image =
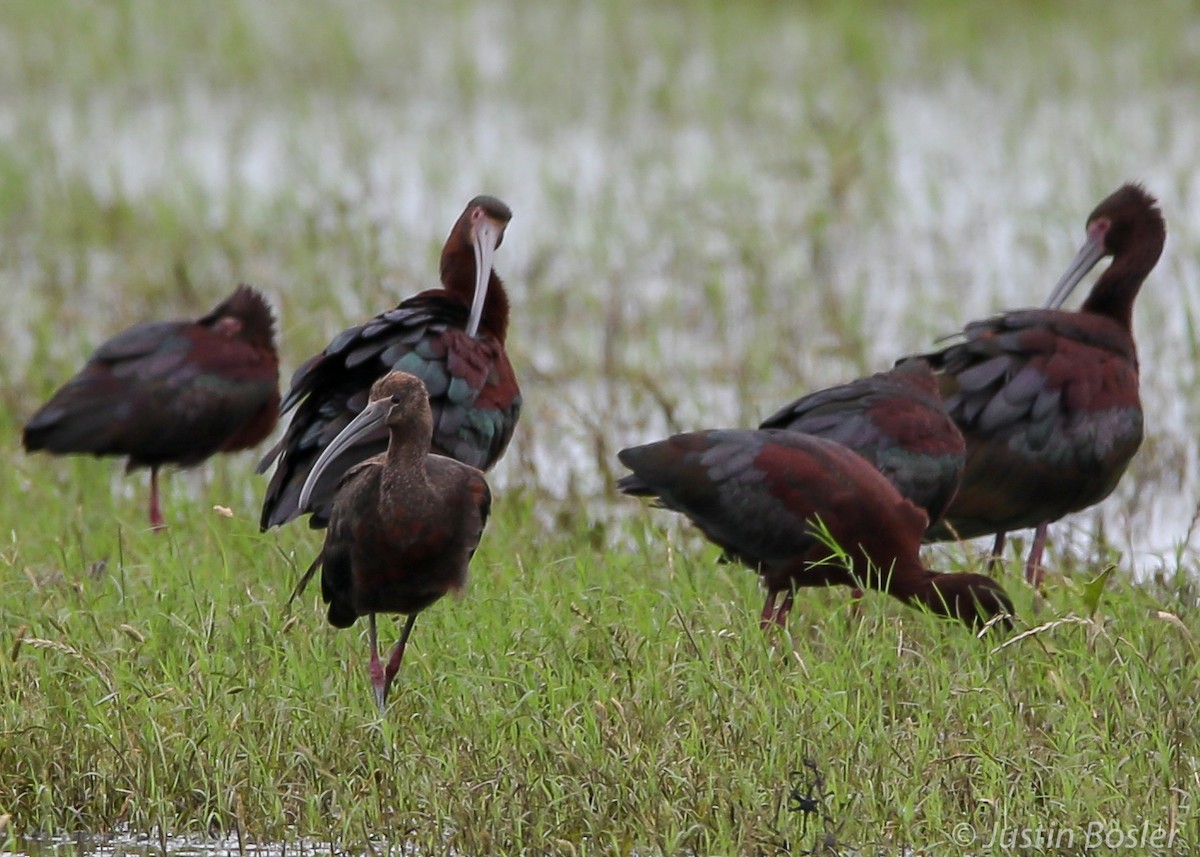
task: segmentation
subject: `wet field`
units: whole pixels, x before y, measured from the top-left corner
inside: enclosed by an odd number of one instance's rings
[[[498,263],[514,297],[512,350],[524,373],[528,415],[497,481],[530,486],[552,501],[603,499],[614,446],[681,428],[748,425],[802,392],[877,370],[992,311],[1040,303],[1081,240],[1084,216],[1101,197],[1125,180],[1139,180],[1160,197],[1170,230],[1167,251],[1135,307],[1148,441],[1113,499],[1066,526],[1081,551],[1100,523],[1129,566],[1149,573],[1194,548],[1197,381],[1193,364],[1200,181],[1193,167],[1196,89],[1174,66],[1189,57],[1187,26],[1165,58],[1160,44],[1098,35],[1103,51],[1067,16],[1026,37],[1019,19],[987,37],[963,20],[960,46],[928,19],[883,14],[852,23],[764,7],[739,16],[667,6],[533,11],[484,2],[445,17],[417,11],[413,29],[389,15],[330,15],[342,38],[328,46],[293,17],[246,13],[244,27],[274,28],[267,57],[247,57],[246,81],[226,79],[219,56],[153,49],[152,22],[132,34],[129,54],[89,81],[80,66],[17,88],[0,110],[11,170],[19,171],[29,215],[11,226],[5,280],[18,300],[4,319],[10,387],[28,390],[51,359],[69,365],[138,306],[170,308],[247,278],[279,303],[286,373],[339,329],[431,284],[437,246],[463,201],[480,190],[500,194],[517,212]],[[89,232],[121,216],[145,233],[105,241]],[[298,40],[294,87],[271,58],[287,56],[287,38]],[[52,241],[64,230],[85,238],[55,254]],[[70,331],[45,341],[56,316]]]
[[[477,193],[495,193],[515,210],[496,262],[514,306],[508,347],[525,395],[525,409],[508,455],[490,477],[498,496],[521,497],[549,540],[572,529],[615,551],[639,542],[623,524],[639,511],[611,494],[617,448],[682,429],[752,425],[799,394],[885,368],[980,316],[1042,302],[1081,242],[1087,212],[1125,180],[1140,181],[1159,198],[1169,231],[1166,251],[1134,307],[1147,438],[1120,486],[1101,506],[1052,527],[1049,561],[1096,571],[1108,564],[1142,581],[1197,571],[1200,265],[1200,75],[1200,21],[1185,4],[1165,5],[1153,17],[1115,2],[1096,15],[1067,5],[964,12],[951,3],[875,6],[608,2],[576,6],[537,1],[407,5],[326,3],[314,9],[240,3],[73,8],[56,18],[33,1],[0,10],[0,87],[0,330],[11,492],[27,498],[50,464],[21,454],[16,426],[105,336],[142,318],[195,315],[241,280],[262,288],[278,311],[285,377],[340,330],[436,283],[437,251],[464,202]],[[329,845],[253,850],[245,841],[119,838],[17,841],[15,854],[326,853]],[[248,455],[215,471],[172,476],[174,503],[208,499],[215,483],[240,520],[254,518],[262,487]],[[88,556],[86,505],[56,547],[10,560],[10,587]],[[121,515],[139,511],[145,484],[93,462]],[[936,547],[939,562],[962,562],[961,547]],[[358,672],[341,683],[366,695]],[[12,522],[13,546],[30,530]]]

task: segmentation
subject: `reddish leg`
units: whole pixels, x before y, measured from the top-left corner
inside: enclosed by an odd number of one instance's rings
[[[409,614],[400,639],[393,649],[384,674],[383,699],[385,700],[391,684],[397,673],[401,663],[406,646],[417,616],[416,612]]]
[[[773,624],[786,628],[787,618],[793,602],[793,593],[790,588],[786,590],[780,589],[773,589],[768,591],[760,621],[760,628],[765,631]],[[781,592],[784,592],[784,601],[776,607],[776,603]]]
[[[988,571],[993,576],[1000,573],[1006,537],[1006,532],[1002,531],[997,533],[988,563]]]
[[[164,530],[166,526],[161,510],[159,497],[158,474],[158,466],[152,465],[150,469],[151,473],[150,482],[150,506],[149,513],[151,526],[156,532],[160,532]]]
[[[375,613],[369,613],[368,618],[370,656],[369,669],[375,701],[381,711],[385,708],[387,689],[384,674],[384,670],[378,652],[376,617]]]
[[[775,622],[782,628],[786,628],[788,619],[794,598],[794,590],[790,588],[786,591],[783,602],[779,607],[775,615]]]
[[[407,642],[416,618],[416,613],[410,614],[400,639],[393,650],[385,669],[379,657],[377,637],[376,616],[372,613],[368,615],[370,651],[370,664],[369,668],[375,700],[382,713],[385,709],[386,700],[391,683],[399,668]]]
[[[775,621],[775,606],[780,590],[771,589],[767,593],[760,620],[760,629],[764,631],[768,630]]]
[[[1025,572],[1027,581],[1033,586],[1040,589],[1044,570],[1041,563],[1048,533],[1048,522],[1042,522],[1036,527],[1034,541],[1027,562]]]

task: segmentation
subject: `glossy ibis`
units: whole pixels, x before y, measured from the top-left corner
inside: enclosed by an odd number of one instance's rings
[[[1131,327],[1132,306],[1139,289],[1161,255],[1167,230],[1156,200],[1140,186],[1127,184],[1102,201],[1087,219],[1085,243],[1054,289],[1045,308],[1014,311],[966,325],[959,342],[925,356],[936,369],[946,406],[967,439],[967,458],[959,490],[940,524],[930,529],[930,539],[966,538],[995,533],[994,561],[1000,554],[1007,530],[1037,527],[1026,567],[1026,578],[1036,586],[1042,581],[1041,559],[1049,523],[1099,502],[1112,492],[1143,439],[1143,415],[1139,397],[1138,362]],[[1113,257],[1078,312],[1059,309],[1085,275],[1105,255]]]
[[[905,497],[924,510],[932,523],[939,520],[957,489],[965,458],[965,441],[945,407],[938,390],[937,379],[926,360],[912,359],[900,362],[894,369],[808,394],[777,411],[761,423],[760,429],[785,429],[832,439],[855,451],[877,467]]]
[[[622,450],[618,459],[633,472],[616,483],[626,495],[655,497],[662,506],[684,514],[730,557],[758,571],[767,590],[761,625],[785,624],[796,587],[829,585],[863,586],[888,593],[908,604],[921,606],[979,628],[995,616],[1012,613],[1012,604],[1000,586],[984,574],[941,574],[924,568],[918,553],[928,517],[906,498],[868,461],[835,441],[787,430],[715,430],[680,434],[658,442]],[[836,555],[820,532],[822,527],[843,550],[849,565]]]
[[[365,405],[372,384],[393,369],[418,376],[428,388],[433,415],[431,450],[487,471],[504,454],[519,415],[521,395],[505,349],[510,309],[504,287],[492,266],[493,254],[500,245],[512,212],[502,201],[486,195],[472,198],[451,231],[440,256],[442,288],[424,291],[400,303],[396,308],[339,334],[321,353],[308,360],[296,372],[282,406],[283,410],[297,409],[283,437],[259,464],[259,473],[277,464],[265,496],[260,523],[264,530],[300,516],[299,494],[320,454]],[[311,488],[312,526],[325,525],[337,480],[349,467],[384,450],[388,439],[381,427],[374,435],[363,435],[355,445],[343,448],[341,460],[327,464],[323,480]]]
[[[478,544],[490,510],[490,491],[481,470],[429,451],[434,424],[428,392],[419,378],[393,371],[372,386],[368,405],[328,444],[310,470],[298,497],[301,508],[306,511],[326,468],[383,426],[388,437],[387,450],[354,466],[342,475],[334,494],[323,549],[298,584],[292,598],[301,593],[319,566],[322,570],[322,598],[329,604],[328,619],[333,626],[344,629],[366,614],[369,623],[370,669],[375,699],[382,711],[418,613],[447,593],[464,589],[470,560]],[[384,668],[379,658],[376,625],[378,611],[409,614],[401,635]]]
[[[260,293],[243,284],[212,310],[198,319],[146,323],[131,327],[100,346],[77,375],[60,388],[23,428],[23,444],[28,451],[45,450],[54,454],[89,453],[98,456],[128,456],[127,470],[148,466],[151,474],[149,517],[155,530],[165,526],[159,500],[158,469],[166,463],[193,467],[216,453],[249,449],[263,440],[277,424],[280,397],[272,312]]]

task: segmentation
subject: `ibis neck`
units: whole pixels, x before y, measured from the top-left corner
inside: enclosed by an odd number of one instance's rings
[[[1081,308],[1082,312],[1108,317],[1122,326],[1125,330],[1131,330],[1133,303],[1146,275],[1145,271],[1121,271],[1115,261],[1097,281],[1091,292]]]
[[[858,571],[862,583],[868,588],[887,593],[907,603],[916,600],[921,600],[921,594],[927,589],[931,589],[932,581],[938,574],[928,570],[921,566],[918,561],[903,563],[898,560],[890,569],[878,569],[871,565],[865,579],[861,579],[861,570]]]
[[[428,486],[428,476],[426,465],[429,446],[410,442],[401,443],[391,442],[386,453],[386,465],[383,471],[382,477],[386,490],[386,496],[396,498],[399,502],[410,503]]]
[[[475,293],[476,275],[474,251],[468,242],[464,247],[453,249],[447,248],[442,257],[441,276],[444,289],[457,300],[470,307]],[[509,306],[502,280],[493,269],[490,273],[480,325],[480,331],[486,331],[503,344],[506,338],[509,314]]]
[[[1133,303],[1145,279],[1153,269],[1161,255],[1164,239],[1162,235],[1141,234],[1135,236],[1127,250],[1114,257],[1113,261],[1099,278],[1082,306],[1080,311],[1106,316],[1119,323],[1127,330],[1131,329]]]
[[[908,604],[920,604],[937,614],[954,616],[952,606],[947,604],[949,593],[940,590],[934,585],[943,575],[918,565],[903,574],[894,573],[888,582],[887,590],[889,594]]]

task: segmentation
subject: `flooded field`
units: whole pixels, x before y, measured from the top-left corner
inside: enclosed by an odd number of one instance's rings
[[[171,253],[188,268],[193,290],[215,294],[231,279],[253,280],[280,303],[288,370],[344,326],[432,283],[436,247],[463,200],[478,191],[498,193],[517,211],[498,264],[515,298],[512,350],[526,382],[527,413],[498,482],[532,484],[551,501],[604,497],[613,448],[669,429],[751,424],[794,395],[880,368],[991,311],[1040,303],[1081,239],[1084,217],[1098,199],[1127,178],[1142,181],[1161,198],[1169,229],[1168,250],[1138,302],[1136,318],[1149,438],[1122,486],[1101,510],[1107,534],[1131,566],[1149,572],[1195,549],[1197,380],[1194,365],[1200,190],[1192,153],[1200,107],[1191,81],[1157,77],[1151,49],[1132,41],[1113,59],[1081,36],[1011,68],[1019,33],[928,61],[930,28],[899,16],[870,42],[869,63],[821,36],[837,30],[822,18],[762,10],[722,37],[723,15],[667,7],[521,12],[502,4],[478,4],[449,21],[422,13],[420,50],[393,20],[345,18],[349,47],[365,66],[361,85],[322,81],[315,58],[307,84],[290,90],[270,71],[237,88],[181,65],[171,86],[158,90],[137,78],[58,86],[51,80],[0,108],[11,163],[34,165],[25,189],[35,206],[3,278],[19,299],[4,320],[11,383],[43,369],[31,364],[37,330],[51,319],[41,284],[69,298],[70,335],[48,344],[53,358],[68,363],[129,315],[121,296],[137,280],[146,307],[181,303],[169,280],[153,281],[165,248],[154,245],[154,219],[169,208]],[[37,216],[70,220],[70,213],[38,211],[66,186],[99,207],[136,209],[144,259],[89,242],[55,251]],[[242,231],[257,241],[233,253],[214,233]],[[1090,533],[1100,522],[1085,513],[1069,524]],[[299,229],[306,230],[301,269],[292,254]],[[559,31],[579,34],[579,51],[557,42]],[[392,64],[384,46],[394,37],[404,49]],[[668,399],[672,426],[654,397]]]
[[[496,494],[529,498],[545,529],[593,526],[601,543],[626,547],[633,537],[614,524],[638,512],[612,496],[616,449],[681,429],[753,425],[797,395],[881,369],[992,312],[1041,304],[1084,238],[1084,220],[1096,203],[1126,180],[1140,181],[1159,198],[1169,231],[1166,251],[1134,307],[1147,439],[1119,487],[1102,505],[1052,527],[1049,563],[1115,564],[1138,579],[1197,573],[1200,254],[1200,19],[1184,4],[1165,4],[1155,17],[1114,2],[1095,15],[1068,4],[963,12],[954,4],[633,3],[465,2],[451,4],[323,3],[315,11],[231,1],[218,6],[74,8],[60,21],[26,1],[0,13],[0,278],[3,393],[13,428],[1,448],[23,492],[49,464],[21,454],[16,426],[106,336],[138,320],[196,314],[240,280],[260,286],[278,309],[285,377],[340,330],[436,283],[438,249],[463,204],[476,193],[496,194],[515,210],[496,262],[513,302],[509,349],[526,401],[511,450],[490,478]],[[247,842],[122,837],[17,841],[15,854],[328,854],[329,845],[252,848]],[[263,486],[248,455],[217,472],[171,475],[174,502],[204,497],[214,478],[238,500],[239,519],[254,518]],[[112,492],[136,508],[146,486],[112,467]],[[23,559],[14,578],[36,577],[42,565]],[[934,548],[948,565],[963,553],[954,545]],[[76,560],[61,544],[42,564]],[[617,718],[607,697],[596,697],[605,718]]]
[[[116,833],[102,836],[83,835],[75,836],[59,836],[19,840],[15,844],[15,849],[3,852],[18,857],[71,857],[75,855],[88,855],[92,857],[152,857],[156,855],[170,854],[178,857],[312,857],[316,855],[333,853],[330,845],[300,841],[283,843],[260,843],[242,840],[236,836],[220,837],[196,837],[137,835],[126,833]],[[389,851],[385,845],[380,853],[403,853],[403,850]]]

